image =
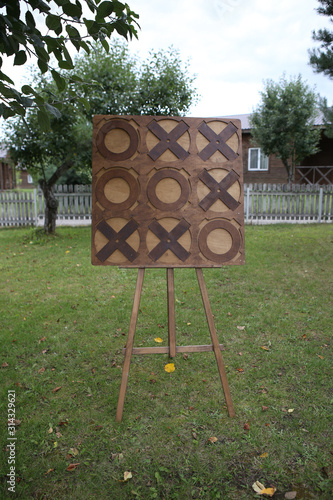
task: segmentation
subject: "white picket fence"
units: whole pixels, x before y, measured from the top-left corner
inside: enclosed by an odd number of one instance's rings
[[[250,184],[244,186],[245,223],[254,224],[328,222],[333,222],[333,185],[274,185],[266,184],[260,185]],[[41,190],[29,192],[14,192],[4,191],[0,192],[0,226],[14,226],[29,225],[42,226],[44,222],[44,200]],[[91,186],[77,186],[55,186],[55,194],[59,202],[57,225],[77,226],[82,225],[91,225]]]
[[[54,189],[55,195],[59,203],[58,210],[57,225],[77,226],[82,225],[89,225],[91,222],[91,217],[92,197],[91,192],[92,190],[90,185],[68,185],[56,185]],[[42,226],[44,223],[44,198],[41,190],[38,190],[38,204],[37,225]]]
[[[252,184],[244,185],[245,223],[250,224],[294,223],[329,222],[333,222],[333,185],[314,185],[304,184],[298,185]]]
[[[29,192],[4,191],[0,191],[0,227],[9,226],[36,225],[37,223],[37,189]]]

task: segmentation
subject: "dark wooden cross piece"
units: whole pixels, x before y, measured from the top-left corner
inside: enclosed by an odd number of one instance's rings
[[[103,220],[97,225],[97,229],[109,240],[107,243],[96,255],[101,262],[104,262],[117,248],[131,263],[139,254],[125,241],[138,227],[138,223],[132,219],[117,233],[107,222]]]
[[[204,121],[198,128],[199,132],[210,142],[202,150],[199,154],[200,158],[204,161],[208,160],[213,154],[217,151],[221,152],[229,161],[233,161],[239,156],[236,152],[226,144],[227,140],[237,131],[237,127],[231,122],[218,134],[211,129]]]
[[[229,416],[234,417],[235,413],[231,397],[225,369],[221,353],[223,346],[219,344],[206,286],[203,274],[202,268],[196,268],[196,272],[202,298],[212,343],[208,345],[176,346],[175,323],[175,304],[174,281],[174,268],[167,268],[167,292],[168,314],[168,346],[148,347],[144,347],[134,348],[134,338],[141,297],[145,268],[139,268],[129,328],[127,344],[123,351],[125,355],[116,416],[116,421],[121,423],[129,374],[132,353],[140,355],[155,353],[169,354],[171,358],[175,357],[176,353],[197,352],[213,351],[215,356],[220,377],[228,410]]]
[[[176,127],[169,133],[165,130],[154,120],[148,125],[148,129],[160,140],[153,148],[148,154],[155,162],[168,148],[172,152],[181,160],[186,159],[190,154],[176,141],[188,130],[189,126],[182,121],[178,123]]]
[[[219,199],[231,210],[235,210],[239,207],[239,202],[232,197],[227,191],[238,179],[238,175],[232,170],[219,182],[218,182],[209,174],[207,170],[205,170],[199,174],[199,178],[211,191],[199,202],[199,206],[206,211]]]
[[[151,231],[161,240],[148,255],[154,261],[156,261],[169,249],[181,260],[184,262],[190,255],[181,244],[177,240],[190,228],[190,224],[183,219],[169,232],[163,227],[161,225],[158,221],[154,220],[148,226]]]

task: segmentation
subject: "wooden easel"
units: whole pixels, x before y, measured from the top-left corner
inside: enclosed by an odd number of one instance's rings
[[[166,353],[171,357],[175,357],[177,353],[195,352],[214,351],[220,377],[228,410],[229,416],[234,417],[235,413],[231,397],[225,369],[221,353],[221,346],[218,341],[216,330],[203,274],[202,268],[196,268],[196,272],[202,298],[212,342],[210,345],[180,346],[176,346],[175,323],[175,305],[174,282],[174,268],[167,268],[167,292],[168,314],[168,346],[146,347],[134,348],[133,345],[143,283],[145,268],[139,268],[134,298],[126,347],[123,351],[125,355],[116,416],[116,421],[121,422],[122,418],[128,379],[131,359],[132,354]]]

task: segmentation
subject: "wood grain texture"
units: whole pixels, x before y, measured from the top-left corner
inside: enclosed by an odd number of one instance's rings
[[[126,347],[125,359],[124,360],[120,390],[118,399],[118,403],[116,415],[116,421],[121,422],[122,418],[127,385],[129,375],[130,365],[134,341],[134,338],[139,308],[143,284],[145,269],[141,267],[138,271],[136,287],[134,298],[128,336]]]
[[[167,294],[168,316],[168,332],[169,354],[170,357],[175,357],[176,353],[176,338],[175,315],[175,302],[174,279],[174,268],[167,268]]]
[[[228,382],[224,364],[221,353],[220,346],[218,340],[213,316],[210,304],[207,290],[204,278],[202,269],[197,268],[196,272],[201,294],[206,315],[208,325],[212,341],[213,348],[222,385],[227,405],[228,411],[230,417],[235,417],[235,412],[231,396]]]
[[[119,265],[123,267],[219,267],[223,265],[237,265],[245,263],[244,237],[243,171],[241,153],[241,125],[239,120],[156,116],[109,116],[99,115],[94,117],[93,142],[93,159],[92,264],[97,265]],[[122,227],[135,228],[127,237]],[[119,220],[123,221],[120,228],[115,226]]]
[[[170,346],[157,346],[155,347],[143,347],[133,348],[132,353],[133,355],[154,354],[170,354]],[[202,345],[180,346],[175,346],[175,353],[184,353],[207,352],[211,352],[214,350],[214,346],[211,344],[207,345]],[[224,350],[224,344],[219,344],[220,351]],[[126,355],[126,348],[123,348],[123,354]]]

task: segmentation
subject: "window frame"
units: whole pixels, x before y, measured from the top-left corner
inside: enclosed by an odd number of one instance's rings
[[[248,149],[248,171],[251,172],[268,172],[269,168],[269,157],[263,154],[260,147],[254,147]],[[257,168],[251,168],[251,151],[255,151],[253,150],[258,150],[258,155]],[[263,157],[267,158],[266,165],[267,163],[267,168],[260,168],[262,155]]]

